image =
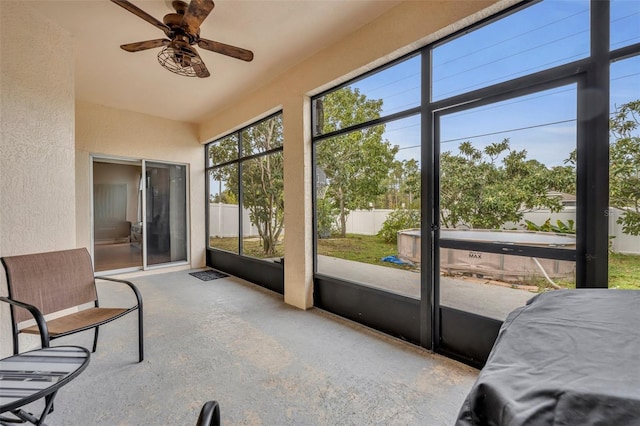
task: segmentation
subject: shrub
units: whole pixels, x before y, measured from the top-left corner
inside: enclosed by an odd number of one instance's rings
[[[537,225],[530,221],[525,219],[526,225],[527,230],[534,231],[548,232],[552,232],[564,234],[576,234],[575,223],[574,221],[570,219],[565,223],[560,220],[556,221],[557,225],[553,225],[550,218],[545,221],[544,225]]]
[[[397,243],[397,234],[400,230],[420,227],[420,223],[421,215],[419,210],[409,209],[396,209],[388,215],[388,216],[377,235],[383,240],[389,243]]]
[[[317,199],[316,209],[317,211],[317,230],[319,238],[329,238],[335,230],[335,223],[337,215],[329,200],[324,198],[322,199]]]

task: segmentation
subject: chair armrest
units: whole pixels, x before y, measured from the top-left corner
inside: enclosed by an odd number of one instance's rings
[[[7,297],[1,296],[0,300],[15,306],[28,310],[34,318],[37,324],[38,328],[40,332],[41,342],[42,348],[49,347],[49,343],[50,339],[46,322],[43,315],[38,308],[33,305],[11,299]]]
[[[134,293],[137,300],[137,306],[141,308],[142,308],[142,298],[140,293],[138,289],[134,284],[129,281],[118,279],[107,277],[100,276],[96,276],[95,279],[98,280],[103,280],[108,281],[125,284],[125,285],[129,286]]]

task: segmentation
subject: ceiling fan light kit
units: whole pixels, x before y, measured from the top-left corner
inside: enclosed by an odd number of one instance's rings
[[[194,49],[184,42],[175,41],[170,43],[159,52],[157,56],[159,63],[165,68],[170,71],[183,76],[204,78],[210,75],[202,60]]]
[[[124,50],[130,52],[136,52],[159,47],[164,47],[158,54],[158,63],[171,72],[184,76],[204,78],[211,76],[209,71],[193,45],[197,44],[200,48],[249,62],[253,59],[253,53],[248,50],[214,41],[200,38],[200,25],[215,6],[212,0],[193,0],[188,4],[180,0],[176,0],[171,3],[176,12],[165,15],[163,23],[126,0],[110,0],[113,2],[163,31],[168,39],[158,39],[126,44],[119,46]]]

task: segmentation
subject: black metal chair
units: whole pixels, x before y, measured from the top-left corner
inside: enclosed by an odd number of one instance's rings
[[[10,303],[14,355],[19,352],[18,334],[23,333],[40,334],[42,347],[49,347],[50,340],[86,330],[95,329],[93,352],[96,350],[99,327],[134,311],[138,312],[138,343],[139,361],[144,360],[143,331],[143,313],[142,298],[136,286],[130,282],[107,277],[95,277],[90,255],[85,248],[5,257],[1,259],[6,273],[8,288],[8,297],[0,297],[0,301]],[[129,287],[136,303],[129,307],[106,308],[99,305],[96,280],[119,283]],[[46,315],[56,313],[73,308],[94,305],[53,319],[45,319]],[[26,321],[32,317],[36,319],[36,325],[29,325]]]

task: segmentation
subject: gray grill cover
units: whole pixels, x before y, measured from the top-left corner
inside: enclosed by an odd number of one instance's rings
[[[531,299],[526,306],[514,310],[504,322],[487,362],[461,408],[456,426],[484,425],[640,425],[640,291],[596,289],[556,290],[541,294]]]

